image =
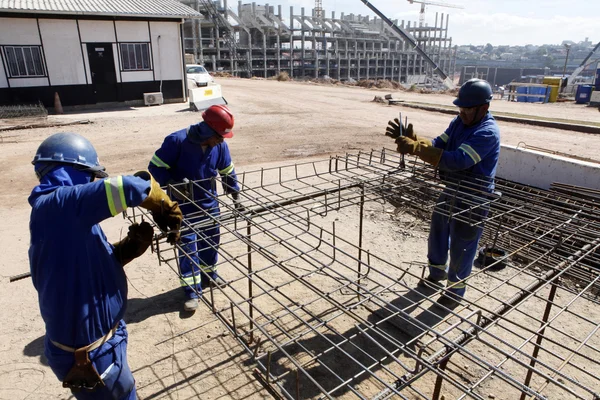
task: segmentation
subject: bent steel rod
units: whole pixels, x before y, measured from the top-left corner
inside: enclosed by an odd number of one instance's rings
[[[545,275],[523,289],[517,294],[496,309],[492,315],[485,316],[477,327],[472,327],[468,329],[453,342],[458,346],[464,346],[474,338],[478,330],[483,330],[499,319],[505,314],[513,309],[522,301],[531,294],[535,292],[542,286],[558,277],[561,273],[561,268],[565,267],[568,263],[573,261],[587,252],[594,251],[600,246],[600,237],[592,243],[588,244],[557,266],[557,268],[546,273]],[[437,360],[441,360],[449,353],[449,348],[444,348],[428,358],[428,362],[433,363]],[[409,380],[414,380],[418,375],[422,375],[427,371],[422,371],[415,375],[407,375],[401,380],[394,383],[394,387],[401,387],[403,383]],[[386,390],[379,393],[374,399],[385,399],[391,394]]]

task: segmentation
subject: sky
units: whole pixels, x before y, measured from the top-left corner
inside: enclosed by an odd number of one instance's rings
[[[600,1],[593,0],[432,0],[437,2],[461,6],[465,9],[459,9],[427,5],[425,22],[433,26],[436,12],[450,15],[449,30],[448,34],[453,38],[453,44],[462,45],[483,45],[490,43],[494,45],[561,44],[563,40],[582,41],[587,37],[594,43],[600,42],[600,30],[597,25],[600,18]],[[376,7],[390,19],[418,21],[420,8],[420,4],[411,4],[406,0],[372,0],[371,4]],[[331,11],[335,11],[338,18],[341,12],[375,16],[361,0],[321,0],[327,16],[331,18]],[[294,6],[294,14],[300,14],[300,8],[305,6],[305,11],[308,15],[314,7],[314,0],[270,0],[268,4],[276,7],[281,4],[283,16],[289,18],[290,6]],[[234,1],[229,0],[230,7]],[[262,6],[266,3],[256,2]]]

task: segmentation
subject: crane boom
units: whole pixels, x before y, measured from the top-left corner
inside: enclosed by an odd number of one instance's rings
[[[408,0],[410,4],[415,3],[420,3],[426,5],[431,5],[450,8],[464,9],[464,7],[462,6],[451,4],[439,2],[429,1],[412,0]]]
[[[361,0],[364,4],[376,14],[403,40],[407,41],[420,56],[433,68],[433,72],[437,74],[443,81],[445,86],[449,89],[453,89],[454,85],[448,77],[430,57],[420,47],[414,38],[406,31],[395,24],[373,5],[367,0]]]
[[[569,86],[573,85],[573,83],[576,77],[589,65],[588,61],[600,46],[600,41],[587,56],[582,62],[567,79],[567,86]]]
[[[463,9],[464,7],[462,6],[451,4],[433,1],[425,0],[407,0],[410,4],[419,3],[421,4],[419,16],[419,22],[420,26],[423,26],[425,19],[425,11],[426,5],[431,5],[435,6],[452,8]]]

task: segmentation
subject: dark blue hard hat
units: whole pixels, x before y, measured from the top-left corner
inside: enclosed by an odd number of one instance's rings
[[[32,162],[36,170],[39,179],[57,165],[69,165],[79,170],[87,172],[98,178],[104,178],[108,176],[105,171],[105,167],[101,166],[96,151],[90,141],[78,134],[74,133],[56,133],[44,140],[40,145]]]
[[[479,79],[470,79],[463,84],[460,89],[457,97],[453,102],[453,104],[459,107],[468,108],[490,103],[493,97],[492,89],[487,81]]]

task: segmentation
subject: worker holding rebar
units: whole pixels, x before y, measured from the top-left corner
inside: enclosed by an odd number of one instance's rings
[[[488,82],[478,79],[471,79],[463,84],[454,103],[459,109],[459,115],[453,119],[445,132],[432,140],[416,137],[411,124],[403,128],[399,120],[390,121],[386,134],[395,138],[400,153],[415,155],[424,161],[439,169],[440,177],[447,186],[438,199],[433,213],[428,243],[428,255],[429,275],[419,284],[440,289],[443,281],[447,281],[447,288],[441,300],[453,306],[465,295],[468,275],[470,275],[483,229],[481,223],[487,214],[486,205],[494,188],[494,179],[500,151],[500,134],[498,125],[489,111],[489,107],[493,97],[493,92]],[[448,266],[448,252],[450,252],[450,262]],[[401,128],[405,131],[400,135]]]
[[[185,292],[184,310],[193,312],[198,306],[198,299],[204,289],[211,285],[222,286],[227,283],[217,273],[218,250],[220,241],[220,228],[217,219],[220,214],[219,202],[214,178],[220,176],[224,192],[232,197],[236,209],[242,210],[239,195],[240,189],[228,146],[224,139],[233,137],[234,116],[226,105],[213,105],[202,113],[203,121],[168,135],[151,160],[149,166],[150,171],[162,185],[172,184],[171,197],[179,200],[186,223],[186,227],[191,227],[191,232],[181,236],[179,263],[181,277],[180,282]]]
[[[153,238],[153,227],[147,222],[131,224],[125,238],[114,244],[109,243],[99,224],[103,220],[115,216],[129,207],[139,206],[150,210],[157,225],[170,235],[169,240],[176,242],[182,216],[177,204],[169,199],[146,170],[131,176],[120,176],[108,178],[92,144],[82,136],[72,133],[56,133],[42,142],[32,162],[39,182],[28,199],[31,205],[29,258],[32,281],[38,293],[40,310],[45,324],[45,355],[51,368],[65,388],[70,388],[76,399],[136,399],[135,381],[127,362],[126,352],[128,335],[123,319],[127,303],[127,281],[123,267],[146,251]]]

